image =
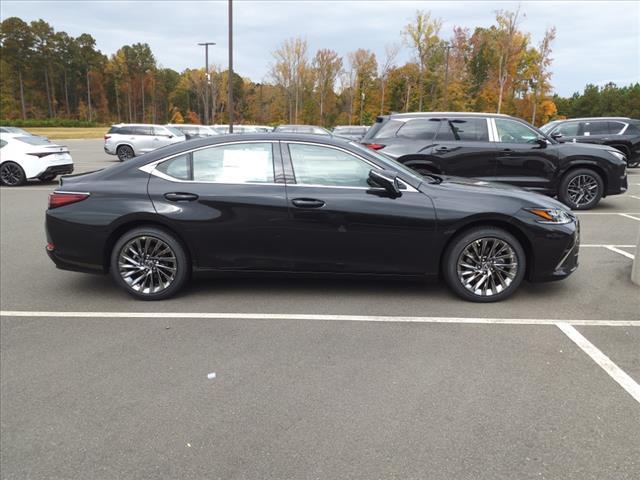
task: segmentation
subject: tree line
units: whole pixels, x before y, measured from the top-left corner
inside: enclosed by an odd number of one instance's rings
[[[300,123],[326,125],[372,123],[377,115],[391,112],[448,110],[509,113],[539,125],[558,116],[611,114],[639,116],[640,84],[619,88],[612,84],[603,87],[587,86],[584,92],[565,99],[552,94],[551,69],[555,28],[549,28],[537,45],[521,27],[522,13],[518,11],[497,11],[493,25],[473,29],[456,27],[448,37],[441,32],[442,20],[420,10],[403,29],[397,43],[386,45],[383,55],[361,48],[342,56],[329,48],[311,52],[305,38],[287,38],[272,54],[273,59],[265,82],[255,82],[235,74],[231,78],[234,95],[234,115],[238,122],[259,124]],[[227,93],[229,74],[218,65],[179,71],[160,66],[147,43],[126,44],[109,57],[97,50],[95,39],[86,33],[76,37],[57,31],[43,19],[27,23],[16,17],[9,17],[0,24],[0,118],[6,121],[34,120],[98,122],[201,123],[207,117],[211,123],[226,123],[228,119]],[[411,51],[411,60],[399,66],[397,59],[402,48]]]

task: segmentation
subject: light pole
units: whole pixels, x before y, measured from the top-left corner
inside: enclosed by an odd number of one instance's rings
[[[205,47],[205,104],[204,108],[205,118],[205,124],[208,125],[209,123],[209,87],[210,79],[209,81],[208,54],[208,46],[217,44],[214,42],[202,42],[197,45]]]
[[[229,128],[229,133],[233,133],[234,110],[233,101],[233,9],[232,0],[228,0],[228,53],[229,57],[228,76],[228,102]]]
[[[444,110],[447,111],[448,109],[448,84],[449,62],[449,56],[451,45],[447,42],[445,47],[446,51],[445,60],[445,66],[444,89]]]

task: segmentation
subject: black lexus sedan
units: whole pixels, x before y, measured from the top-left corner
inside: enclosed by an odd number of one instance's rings
[[[560,203],[547,197],[502,184],[437,175],[421,176],[400,164],[349,140],[298,134],[255,134],[205,138],[168,146],[98,172],[62,177],[60,187],[50,195],[46,216],[47,252],[58,268],[86,272],[108,273],[128,292],[139,299],[163,299],[174,295],[192,275],[235,273],[258,274],[382,276],[444,280],[462,298],[480,303],[500,300],[511,296],[525,278],[533,282],[563,279],[577,268],[579,241],[578,220]]]
[[[434,173],[478,178],[489,181],[499,181],[551,196],[557,196],[561,202],[573,209],[586,210],[595,207],[602,197],[624,193],[627,189],[626,160],[623,154],[612,146],[560,143],[521,119],[499,114],[447,112],[425,112],[396,114],[378,117],[375,124],[369,129],[361,143],[404,164],[422,174]]]

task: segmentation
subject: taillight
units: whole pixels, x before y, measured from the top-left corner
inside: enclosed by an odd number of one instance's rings
[[[67,205],[81,201],[89,197],[90,193],[64,192],[54,192],[49,195],[49,209],[52,209]]]
[[[107,141],[110,137],[109,135],[104,135],[104,140]]]
[[[373,150],[379,150],[384,148],[385,146],[385,145],[373,143],[368,143],[370,144],[366,144],[366,148],[367,147]]]

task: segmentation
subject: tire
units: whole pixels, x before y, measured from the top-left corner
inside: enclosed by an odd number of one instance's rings
[[[442,272],[446,282],[453,292],[465,300],[481,303],[486,303],[500,301],[509,297],[518,289],[524,278],[526,270],[526,255],[519,241],[512,235],[506,231],[495,227],[478,227],[467,231],[454,238],[447,248],[443,257]],[[476,264],[474,257],[478,259]]]
[[[604,190],[604,183],[600,175],[593,170],[585,168],[573,170],[566,174],[560,183],[558,195],[559,200],[573,210],[587,210],[595,207],[602,197]]]
[[[118,157],[121,162],[128,160],[135,157],[135,153],[133,149],[133,148],[128,145],[121,145],[116,148],[116,153]]]
[[[189,277],[190,271],[190,266],[187,254],[181,243],[171,234],[159,228],[151,227],[141,227],[128,231],[117,240],[111,253],[110,266],[111,275],[116,283],[135,298],[145,300],[159,300],[166,299],[174,295],[182,288]]]
[[[27,179],[24,171],[20,165],[12,161],[8,161],[3,163],[0,167],[0,183],[5,186],[11,186],[9,187],[19,186],[25,184]]]

